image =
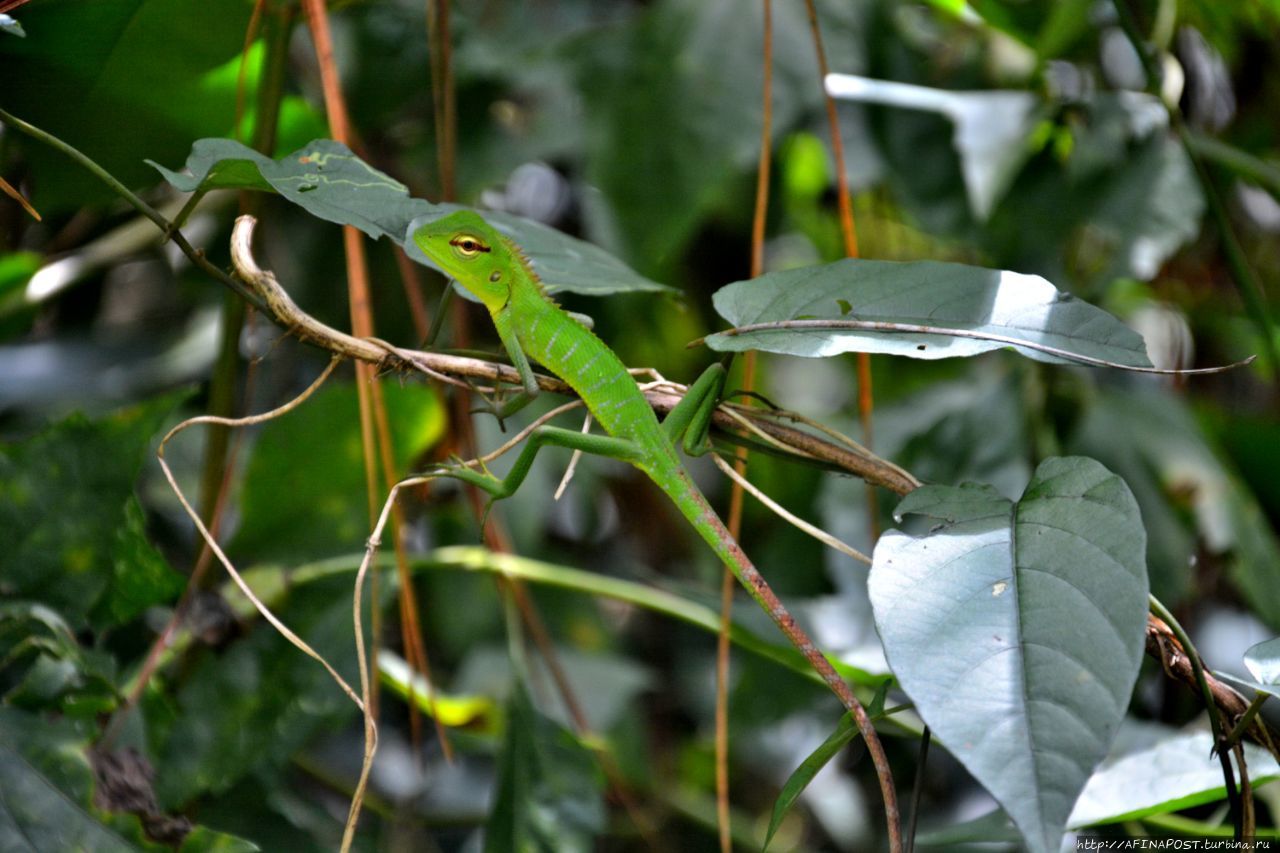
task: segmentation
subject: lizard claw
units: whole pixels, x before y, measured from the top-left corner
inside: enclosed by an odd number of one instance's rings
[[[491,401],[485,398],[482,403],[469,410],[469,414],[473,415],[478,414],[488,414],[493,416],[498,422],[500,430],[504,433],[506,432],[504,416],[503,418],[500,408]]]

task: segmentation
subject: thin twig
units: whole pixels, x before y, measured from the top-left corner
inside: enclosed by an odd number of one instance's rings
[[[215,424],[231,427],[249,426],[265,422],[288,413],[304,402],[325,382],[340,361],[334,357],[319,377],[297,397],[285,404],[264,414],[239,418],[225,418],[213,416],[200,416],[188,419],[172,428],[162,439],[157,449],[157,458],[165,476],[187,515],[191,518],[207,547],[211,550],[246,597],[266,620],[292,644],[320,663],[354,703],[363,710],[366,704],[328,662],[325,658],[299,637],[273,614],[245,582],[211,534],[180,488],[165,458],[164,451],[169,441],[187,428],[201,424]]]
[[[337,142],[354,147],[350,121],[336,66],[325,0],[302,0],[319,70],[327,120],[331,135]],[[358,409],[368,508],[371,520],[377,516],[377,496],[380,491],[378,453],[379,434],[376,427],[377,417],[385,417],[385,409],[375,414],[378,407],[374,387],[377,382],[376,371],[367,362],[356,365]],[[354,226],[344,225],[342,230],[351,323],[354,334],[367,338],[374,334],[370,290],[362,235]],[[341,850],[346,853],[352,845],[372,756],[369,751],[344,830]],[[376,687],[370,687],[366,697],[366,744],[373,716],[376,712]],[[377,601],[377,574],[373,577],[371,595]],[[376,606],[372,614],[376,631],[379,615]],[[402,560],[400,574],[403,581],[408,572]],[[361,654],[362,679],[365,667],[370,667]],[[375,641],[373,648],[375,656],[378,645]],[[359,632],[356,639],[363,645]],[[376,659],[371,668],[377,670]]]
[[[0,122],[24,133],[58,150],[75,161],[104,183],[115,193],[154,223],[198,268],[234,291],[251,304],[260,309],[265,309],[260,296],[208,261],[203,252],[194,248],[169,220],[131,191],[97,163],[70,144],[0,108]]]
[[[34,219],[38,222],[43,220],[38,212],[20,192],[1,177],[0,178],[0,190],[14,200]]]
[[[582,449],[575,449],[569,463],[553,496],[553,500],[559,501],[574,475],[577,466],[583,454]],[[584,418],[581,433],[589,433],[592,419],[589,411]]]
[[[1227,733],[1206,677],[1205,671],[1198,652],[1185,631],[1173,615],[1154,595],[1149,595],[1149,610],[1165,623],[1181,645],[1192,666],[1210,722],[1216,751],[1222,766],[1225,787],[1235,827],[1237,839],[1242,835],[1244,815],[1242,805],[1232,769],[1228,750],[1223,746]]]
[[[923,798],[925,771],[931,739],[931,731],[926,724],[920,736],[920,743],[915,772],[905,845],[905,853],[913,853],[919,815]]]
[[[721,853],[732,853],[729,765],[729,702],[730,632],[735,581],[731,568],[726,564],[722,573],[720,630],[717,639],[716,699],[715,712],[716,733],[715,740],[717,818]],[[771,0],[762,0],[761,96],[762,115],[752,228],[750,271],[752,279],[760,275],[764,265],[764,246],[769,194],[769,180],[772,152],[772,111],[773,37]],[[740,538],[743,503],[743,487],[736,484],[731,493],[727,527],[735,541]],[[754,389],[757,355],[752,350],[744,357],[742,384],[747,393]],[[747,449],[735,453],[734,472],[740,476],[745,472]]]
[[[755,436],[765,444],[778,450],[803,458],[814,459],[812,455],[790,446],[774,437],[749,419],[740,408],[721,407],[720,411],[727,417],[735,421],[738,426]]]
[[[818,80],[824,103],[835,164],[839,218],[845,256],[851,258],[860,257],[852,207],[852,202],[845,165],[845,154],[835,101],[825,85],[829,72],[815,0],[805,0],[805,4],[819,73]],[[870,354],[860,351],[856,356],[856,364],[858,391],[858,410],[865,443],[872,446],[874,406]],[[878,496],[873,486],[868,482],[866,490],[868,525],[872,538],[877,538],[879,529]],[[900,845],[896,827],[890,826],[890,846]]]
[[[715,453],[710,453],[712,460],[720,470],[740,487],[750,493],[777,515],[803,532],[826,545],[854,559],[870,565],[872,561],[869,557],[831,534],[794,515],[752,484],[732,466],[725,462],[721,456]]]

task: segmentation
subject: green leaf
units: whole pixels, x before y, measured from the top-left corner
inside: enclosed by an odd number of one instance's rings
[[[939,521],[934,531],[918,537],[890,530],[878,542],[868,583],[876,621],[890,666],[919,713],[941,741],[1011,815],[1032,851],[1056,851],[1070,810],[1094,766],[1104,757],[1126,709],[1142,658],[1148,594],[1144,558],[1145,537],[1134,498],[1122,480],[1092,460],[1077,457],[1047,459],[1037,469],[1021,499],[1013,504],[987,486],[925,486],[906,496],[896,515],[924,515]]]
[[[734,327],[799,322],[799,326],[713,334],[706,344],[717,351],[755,350],[819,358],[851,351],[894,354],[926,359],[970,356],[1007,346],[1032,359],[1054,363],[1103,361],[1131,367],[1150,367],[1142,337],[1106,312],[1058,290],[1042,277],[950,263],[926,262],[902,263],[846,259],[829,264],[772,273],[727,285],[714,295],[715,310]],[[849,322],[905,324],[915,331],[850,328]],[[845,302],[853,307],[849,315],[842,309]]]
[[[591,571],[580,570],[506,554],[499,554],[482,547],[452,546],[433,551],[425,562],[416,564],[429,569],[455,569],[483,572],[629,603],[689,624],[712,635],[720,632],[720,618],[715,607],[673,592]],[[730,627],[730,640],[741,648],[774,662],[821,685],[821,678],[793,647],[763,639],[743,622],[735,620]],[[878,685],[884,678],[839,660],[832,660],[832,665],[842,677],[860,685]],[[352,572],[359,563],[358,558],[343,557],[311,568],[321,572],[336,570]],[[762,617],[763,625],[771,624]],[[749,612],[760,613],[753,608]]]
[[[406,186],[362,161],[345,146],[331,140],[319,140],[275,161],[231,139],[200,139],[193,145],[183,174],[151,162],[172,185],[185,192],[229,188],[273,191],[323,220],[356,227],[374,239],[387,236],[420,263],[433,266],[407,236],[421,224],[462,208],[455,205],[434,205],[424,200],[410,197]],[[628,291],[670,291],[668,287],[641,277],[600,248],[530,220],[500,212],[480,212],[523,248],[549,291],[568,291],[596,296]]]
[[[215,189],[243,189],[273,191],[317,217],[343,225],[353,225],[375,239],[386,236],[402,241],[408,221],[416,215],[436,212],[439,208],[423,200],[410,198],[406,186],[362,161],[347,147],[332,140],[318,139],[276,161],[232,139],[199,139],[193,144],[182,174],[148,160],[174,187],[184,192],[205,191]]]
[[[834,732],[802,762],[786,781],[775,803],[766,836],[764,848],[767,848],[788,812],[818,772],[848,744],[859,736],[858,728],[851,715],[846,714],[840,720]]]
[[[716,208],[745,209],[732,192],[754,168],[758,156],[761,121],[760,70],[762,19],[759,4],[742,5],[738,0],[663,0],[650,4],[632,26],[598,30],[583,41],[578,76],[590,122],[586,145],[587,176],[607,200],[628,259],[647,271],[672,267],[681,248],[696,235],[699,226]],[[805,110],[818,107],[821,92],[814,78],[812,38],[803,8],[779,3],[773,11],[774,60],[772,126],[780,133],[794,126]],[[832,62],[845,67],[861,63],[864,9],[839,1],[817,3]]]
[[[1107,761],[1092,776],[1071,813],[1068,824],[1072,828],[1130,820],[1154,814],[1163,814],[1223,799],[1225,792],[1221,763],[1212,753],[1213,739],[1207,731],[1185,734],[1175,734],[1141,750]],[[1251,784],[1257,786],[1280,776],[1280,767],[1267,752],[1247,742],[1244,746]]]
[[[825,85],[832,97],[863,103],[872,103],[937,113],[949,119],[954,125],[953,144],[958,156],[972,214],[978,220],[986,220],[1032,152],[1027,140],[1047,109],[1035,94],[1015,91],[951,91],[846,74],[830,74]]]
[[[59,612],[74,628],[114,626],[130,620],[148,606],[171,599],[182,590],[183,580],[146,539],[141,508],[134,494],[134,486],[152,437],[178,400],[171,394],[92,422],[77,414],[18,444],[0,450],[0,542],[0,573],[6,595],[40,600]]]
[[[115,686],[116,666],[113,658],[101,651],[82,649],[67,623],[46,606],[30,602],[14,601],[0,605],[0,672],[9,686],[3,701],[10,706],[35,710],[55,710],[70,717],[85,717],[110,712],[116,705],[118,697]]]
[[[1105,282],[1127,276],[1146,281],[1153,279],[1169,257],[1182,246],[1196,237],[1205,208],[1204,198],[1194,167],[1181,144],[1173,137],[1160,132],[1125,157],[1124,168],[1104,185],[1093,201],[1094,206],[1088,218],[1087,237],[1102,251],[1106,264],[1097,275],[1097,280]]]
[[[26,33],[18,21],[7,14],[0,14],[0,32],[20,37],[25,37]]]
[[[1259,684],[1271,686],[1280,685],[1280,638],[1276,638],[1255,645],[1246,651],[1243,659],[1245,667]]]
[[[170,705],[153,693],[144,700],[149,743],[156,758],[156,794],[165,809],[179,808],[199,794],[225,792],[253,770],[264,776],[280,770],[290,757],[319,734],[350,720],[359,711],[323,668],[284,639],[271,626],[259,620],[250,635],[216,651],[210,650],[191,663],[185,682]],[[332,577],[293,587],[284,601],[272,601],[273,612],[337,669],[350,684],[357,680],[351,618],[351,577]]]
[[[178,853],[253,853],[260,850],[258,846],[240,837],[217,831],[201,826],[194,829],[184,837]]]
[[[255,559],[288,558],[292,560],[334,552],[363,541],[370,534],[356,389],[350,384],[330,384],[314,395],[299,412],[264,424],[246,471],[241,505],[244,521],[232,542],[232,552],[251,554]],[[445,415],[437,396],[424,386],[387,383],[383,392],[395,445],[394,457],[397,471],[407,471],[412,462],[443,437]]]
[[[604,830],[603,778],[591,753],[567,731],[536,711],[522,685],[517,685],[509,704],[507,733],[499,763],[499,778],[494,804],[486,825],[485,850],[494,853],[546,851],[570,853],[595,849],[595,838]]]
[[[22,853],[69,850],[104,853],[139,849],[95,818],[89,807],[93,776],[83,749],[88,736],[79,727],[64,721],[49,721],[10,709],[0,707],[0,838],[6,851]]]
[[[194,137],[231,133],[235,120],[237,75],[251,6],[239,2],[223,6],[198,0],[46,0],[22,8],[22,20],[32,36],[26,39],[0,39],[0,64],[7,80],[22,83],[0,87],[0,106],[77,146],[129,187],[151,182],[139,151],[161,158],[179,157]],[[32,201],[47,217],[58,210],[112,197],[108,190],[68,163],[63,155],[44,146],[23,143],[34,180]],[[257,64],[251,62],[246,86],[256,87]]]

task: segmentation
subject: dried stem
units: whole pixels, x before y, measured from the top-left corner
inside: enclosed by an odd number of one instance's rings
[[[268,421],[288,413],[304,402],[328,379],[340,360],[335,356],[317,380],[297,397],[282,406],[263,414],[241,418],[225,418],[214,416],[199,416],[183,421],[168,432],[161,441],[157,450],[157,458],[166,478],[186,513],[196,527],[206,545],[224,567],[244,595],[270,624],[293,645],[320,663],[361,711],[365,709],[365,703],[336,671],[328,661],[279,620],[244,581],[181,490],[165,458],[164,452],[169,441],[187,428],[201,424],[213,424],[230,427],[250,426]]]

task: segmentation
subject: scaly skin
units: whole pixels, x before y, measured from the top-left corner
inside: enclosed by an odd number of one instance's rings
[[[467,469],[449,469],[448,475],[478,485],[498,499],[517,489],[541,443],[561,444],[627,460],[645,473],[670,499],[855,717],[865,735],[871,723],[847,684],[799,626],[744,553],[684,469],[672,438],[659,422],[621,360],[588,329],[562,309],[549,297],[518,247],[472,211],[460,211],[417,228],[411,237],[428,257],[487,306],[506,349],[522,375],[525,392],[501,409],[502,417],[528,402],[536,390],[526,356],[537,361],[572,387],[611,439],[547,427],[536,432],[505,481]],[[878,765],[884,760],[877,739],[867,738]],[[892,821],[896,826],[896,807],[887,802]],[[714,397],[700,403],[714,406]]]

